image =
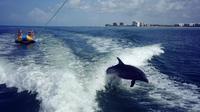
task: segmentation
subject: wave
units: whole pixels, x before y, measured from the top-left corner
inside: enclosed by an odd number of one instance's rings
[[[0,67],[0,83],[5,83],[9,87],[18,87],[18,92],[26,90],[33,92],[37,92],[38,94],[37,99],[41,100],[41,107],[40,112],[81,112],[79,111],[87,112],[92,112],[98,109],[97,104],[95,100],[96,90],[96,86],[89,81],[93,79],[91,79],[83,82],[81,76],[86,75],[83,71],[84,71],[82,67],[82,62],[72,53],[71,49],[67,48],[62,42],[56,39],[49,37],[48,43],[40,45],[39,50],[44,53],[43,56],[43,64],[37,64],[38,57],[40,58],[38,54],[33,54],[22,58],[24,59],[15,60],[15,62],[10,62],[5,60],[1,60]],[[21,61],[21,63],[17,62]]]
[[[104,37],[93,37],[89,36],[86,38],[89,38],[88,43],[95,47],[98,52],[100,52],[104,53],[105,52],[110,53],[109,57],[106,61],[106,65],[108,67],[114,64],[118,64],[116,57],[120,57],[123,61],[124,63],[138,67],[144,71],[147,75],[148,78],[150,82],[150,84],[145,84],[141,83],[137,84],[136,85],[132,90],[130,87],[130,81],[124,80],[122,78],[121,82],[117,83],[118,84],[122,84],[118,86],[130,92],[137,92],[133,89],[143,88],[144,90],[148,90],[147,93],[149,93],[149,97],[157,101],[155,102],[148,102],[154,104],[152,103],[162,104],[166,106],[164,107],[174,108],[176,107],[181,108],[186,111],[200,111],[200,96],[198,91],[199,89],[196,85],[178,82],[173,80],[169,79],[169,74],[164,74],[162,73],[152,65],[150,61],[153,57],[158,56],[164,53],[164,49],[161,44],[157,44],[149,45],[141,47],[130,47],[124,46],[124,43],[120,43],[120,41],[114,38]],[[106,67],[104,68],[106,71]],[[117,81],[119,81],[118,78]]]
[[[13,63],[2,58],[0,62],[0,83],[5,83],[9,87],[17,87],[19,92],[26,90],[38,93],[37,99],[41,100],[41,112],[92,112],[100,110],[102,109],[98,107],[98,101],[96,101],[96,92],[105,89],[106,79],[105,71],[107,67],[117,63],[116,57],[120,57],[124,63],[136,66],[143,70],[146,74],[151,84],[136,83],[135,88],[129,88],[130,82],[125,80],[120,83],[119,88],[121,88],[125,91],[132,93],[139,88],[145,89],[148,94],[149,92],[149,97],[164,105],[171,107],[180,107],[190,111],[199,111],[199,103],[200,101],[198,91],[199,88],[192,84],[181,83],[169,79],[167,74],[163,74],[151,64],[150,60],[154,57],[165,53],[161,44],[156,44],[139,47],[135,47],[133,43],[126,43],[127,41],[123,41],[116,38],[106,37],[96,37],[79,34],[77,36],[85,40],[87,44],[96,50],[96,54],[88,61],[80,59],[80,57],[74,54],[72,49],[63,41],[53,37],[52,35],[44,35],[40,38],[48,38],[48,42],[46,39],[40,39],[41,43],[37,49],[44,54],[33,53],[20,59],[16,59]],[[38,59],[41,63],[38,63]],[[148,103],[154,103],[153,101]]]

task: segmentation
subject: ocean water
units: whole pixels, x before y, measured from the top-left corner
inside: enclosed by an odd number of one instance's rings
[[[152,28],[110,27],[23,27],[1,26],[0,31],[0,112],[200,112],[200,28]],[[138,81],[134,87],[130,88],[130,81],[108,78],[105,73],[107,68],[118,63],[116,57],[120,57],[124,63],[132,65],[137,67],[144,71],[150,83],[148,84]],[[14,41],[17,29],[29,30],[34,29],[37,41],[35,44],[25,45],[16,44]],[[108,82],[114,81],[118,83],[113,83],[113,87],[107,86]]]

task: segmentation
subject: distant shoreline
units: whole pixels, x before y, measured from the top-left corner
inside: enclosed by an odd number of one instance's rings
[[[141,21],[133,21],[132,24],[124,24],[123,22],[117,23],[118,22],[114,22],[111,24],[105,24],[105,27],[112,27],[110,26],[115,27],[200,27],[200,23],[183,23],[169,24],[157,24],[159,23],[152,24],[148,24]]]
[[[24,27],[29,28],[33,27],[40,28],[46,28],[44,27],[49,28],[53,27],[51,28],[56,27],[69,27],[73,28],[78,27],[84,27],[82,28],[87,27],[89,27],[87,28],[92,27],[90,28],[95,27],[110,28],[200,28],[200,27],[184,27],[170,26],[144,26],[140,27],[132,26],[36,26],[32,25],[34,26],[29,25],[25,26],[27,25],[18,25],[20,26],[14,25],[0,25],[0,27]]]
[[[142,27],[128,26],[104,26],[107,27],[113,27],[114,29],[114,27],[118,28],[122,27],[123,28],[127,27],[128,28],[200,28],[200,27],[184,27],[170,26],[148,26]]]

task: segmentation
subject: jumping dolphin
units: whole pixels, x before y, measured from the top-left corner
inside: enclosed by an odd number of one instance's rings
[[[147,83],[149,82],[144,73],[144,72],[137,68],[133,66],[124,64],[120,59],[118,56],[117,58],[119,62],[117,65],[110,67],[106,70],[106,74],[114,74],[123,79],[132,80],[131,83],[130,87],[133,87],[135,83],[136,79],[137,80],[143,81]]]

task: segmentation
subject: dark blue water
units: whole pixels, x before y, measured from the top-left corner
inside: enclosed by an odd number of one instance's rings
[[[200,47],[200,28],[150,28],[94,27],[50,27],[46,28],[42,27],[11,27],[1,26],[0,31],[0,112],[96,112],[155,112],[159,111],[166,112],[200,112],[200,55],[199,51]],[[134,87],[130,88],[130,81],[108,78],[105,74],[105,69],[117,63],[116,57],[120,57],[126,64],[134,65],[145,72],[150,83],[146,84],[138,81]],[[14,43],[15,36],[17,29],[22,29],[26,31],[33,29],[36,34],[36,39],[37,43],[28,45],[22,45]],[[107,82],[115,81],[114,87],[107,87]]]

